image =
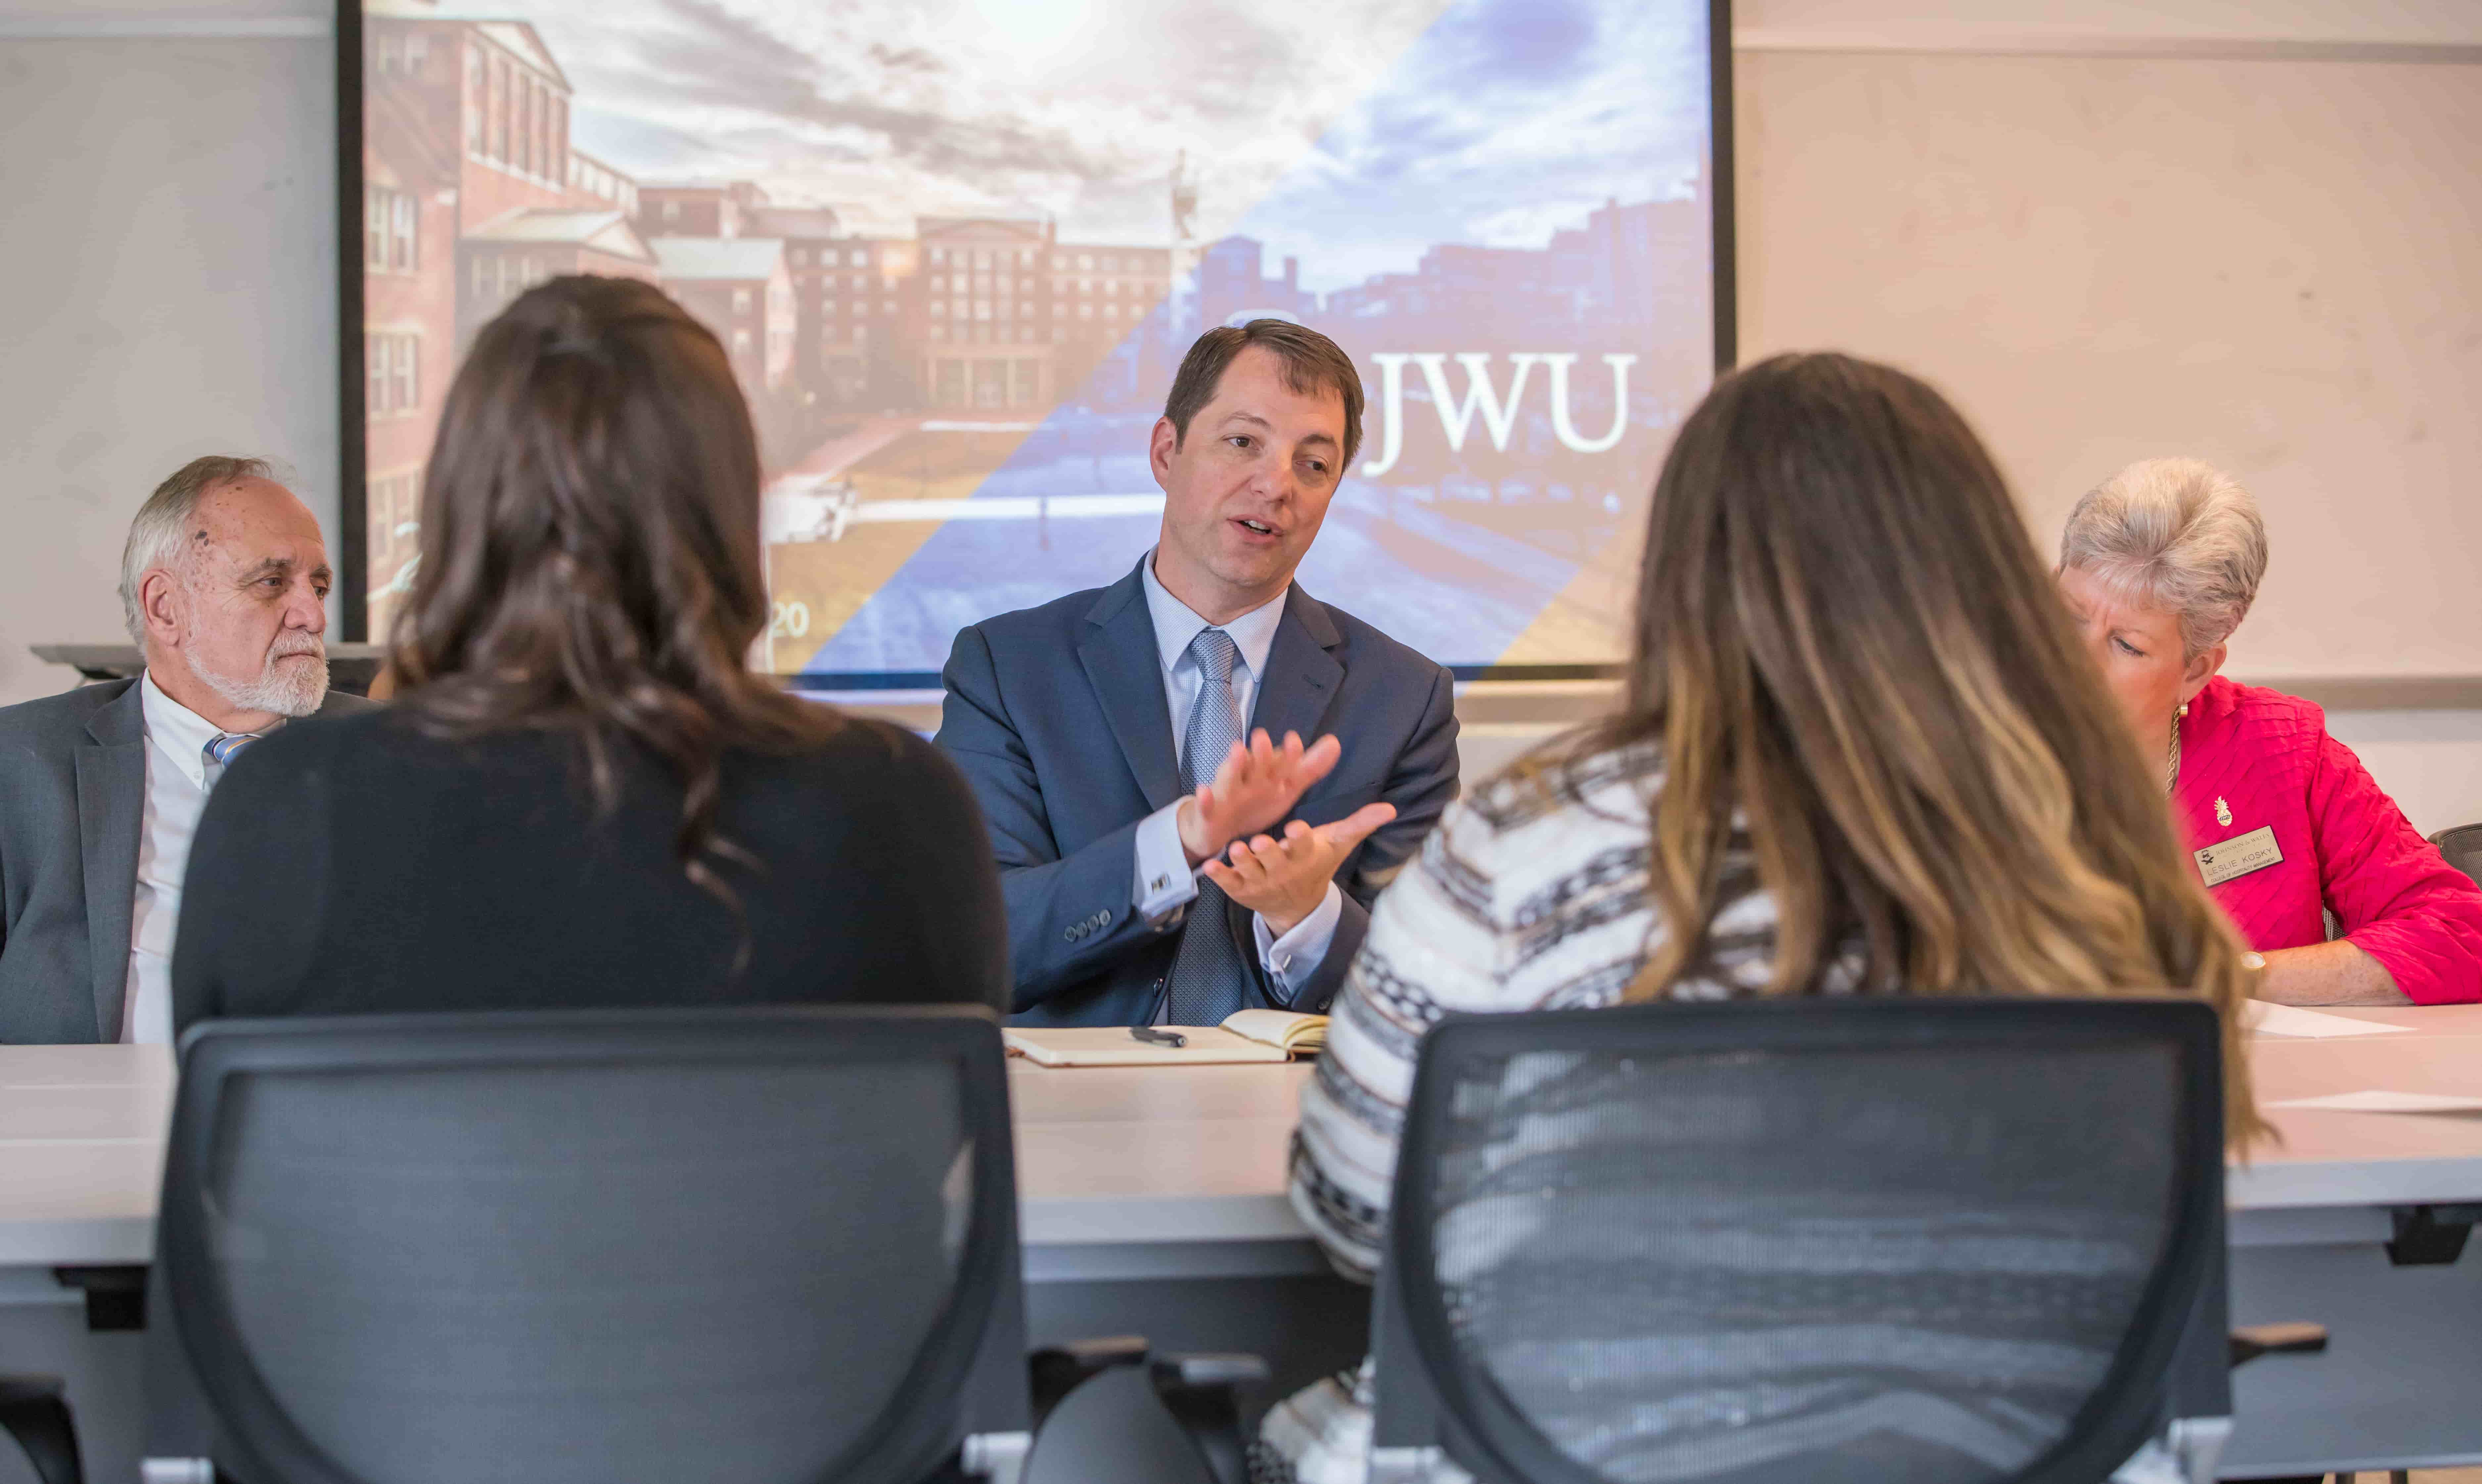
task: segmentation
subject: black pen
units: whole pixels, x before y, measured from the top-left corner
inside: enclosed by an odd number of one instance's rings
[[[1176,1048],[1186,1047],[1186,1037],[1178,1032],[1158,1030],[1147,1025],[1134,1025],[1129,1028],[1132,1038],[1145,1044],[1166,1046]]]

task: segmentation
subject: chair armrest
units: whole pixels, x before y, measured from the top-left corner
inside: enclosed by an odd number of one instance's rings
[[[1154,1388],[1167,1409],[1187,1433],[1215,1484],[1249,1484],[1247,1446],[1241,1431],[1235,1387],[1267,1380],[1271,1372],[1265,1362],[1254,1354],[1204,1353],[1157,1357],[1149,1367]]]
[[[1153,1367],[1159,1389],[1168,1383],[1192,1388],[1225,1388],[1266,1381],[1271,1374],[1267,1364],[1259,1355],[1239,1353],[1193,1353],[1159,1356]]]
[[[1269,1378],[1268,1366],[1256,1356],[1204,1353],[1149,1357],[1144,1339],[1116,1337],[1044,1350],[1030,1358],[1041,1419],[1022,1477],[1037,1484],[1248,1484],[1247,1451],[1234,1387]]]
[[[1108,1369],[1144,1363],[1149,1353],[1149,1341],[1142,1337],[1117,1336],[1081,1339],[1035,1351],[1028,1359],[1033,1416],[1038,1428],[1053,1408],[1078,1386]]]
[[[82,1465],[70,1411],[64,1399],[62,1380],[54,1376],[0,1375],[0,1429],[13,1439],[44,1484],[83,1484]]]
[[[135,1331],[145,1329],[147,1285],[150,1272],[145,1265],[111,1265],[57,1266],[52,1269],[55,1281],[63,1286],[79,1290],[83,1295],[89,1331],[97,1332]]]
[[[2230,1365],[2234,1368],[2262,1355],[2282,1353],[2321,1353],[2327,1348],[2329,1334],[2324,1326],[2309,1322],[2285,1322],[2243,1327],[2231,1331],[2230,1337]]]
[[[58,1376],[0,1373],[0,1406],[15,1404],[29,1400],[62,1397],[65,1385]]]

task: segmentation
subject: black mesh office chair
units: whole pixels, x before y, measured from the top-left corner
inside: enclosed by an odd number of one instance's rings
[[[2429,836],[2430,841],[2439,848],[2449,863],[2482,885],[2482,823],[2473,823],[2448,829]]]
[[[1374,1331],[1378,1389],[1373,1480],[1424,1476],[1442,1456],[1490,1484],[2096,1484],[2154,1439],[2196,1479],[2210,1478],[2231,1414],[2222,1293],[2221,1073],[2216,1017],[2196,1001],[1885,1000],[1737,1003],[1448,1019],[1426,1037],[1406,1121]]]
[[[1025,1449],[1028,1400],[1010,1122],[997,1021],[976,1008],[509,1014],[210,1022],[187,1039],[158,1227],[158,1337],[168,1318],[180,1345],[160,1367],[196,1393],[151,1395],[150,1482],[236,1477],[250,1484],[534,1484],[662,1478],[731,1484],[911,1484],[953,1469],[1011,1480]]]

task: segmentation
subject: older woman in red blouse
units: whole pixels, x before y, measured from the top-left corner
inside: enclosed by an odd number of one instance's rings
[[[2254,500],[2231,479],[2199,460],[2166,459],[2133,464],[2080,499],[2062,538],[2059,583],[2144,751],[2163,759],[2165,788],[2205,884],[2264,963],[2258,997],[2293,1004],[2424,1004],[2482,1000],[2482,891],[2417,834],[2351,751],[2326,732],[2321,708],[2306,701],[2221,677],[2229,638],[2249,610],[2267,562],[2267,541]]]

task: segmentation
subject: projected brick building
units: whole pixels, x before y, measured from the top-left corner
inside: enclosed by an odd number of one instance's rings
[[[1171,290],[1172,252],[1164,247],[1059,241],[1050,223],[1017,218],[920,218],[911,237],[848,233],[832,207],[779,203],[751,180],[647,182],[570,143],[574,87],[537,29],[527,21],[444,17],[421,0],[394,0],[366,17],[366,172],[377,233],[407,246],[377,248],[365,333],[373,341],[374,493],[373,552],[412,517],[409,505],[452,361],[473,331],[527,287],[558,273],[620,274],[659,280],[724,340],[764,424],[790,437],[839,414],[939,410],[1025,412],[1073,396],[1098,377],[1105,399],[1133,390],[1145,372],[1167,372],[1164,348],[1132,336]]]
[[[664,287],[722,340],[746,395],[779,390],[791,367],[796,320],[793,291],[782,241],[772,237],[657,237],[649,244],[657,256]]]
[[[442,19],[428,6],[401,1],[370,15],[364,31],[363,252],[366,513],[372,632],[381,633],[411,575],[424,465],[462,336],[522,286],[566,270],[651,275],[652,256],[629,235],[620,204],[634,187],[598,161],[578,157],[568,143],[572,87],[534,27],[524,21]]]
[[[452,362],[458,315],[455,224],[458,162],[408,116],[403,96],[383,91],[370,100],[362,192],[363,368],[368,570],[376,591],[409,573],[422,476]]]
[[[524,207],[467,229],[458,243],[458,338],[461,351],[475,330],[494,316],[524,288],[550,277],[582,273],[660,280],[657,255],[619,209]]]

